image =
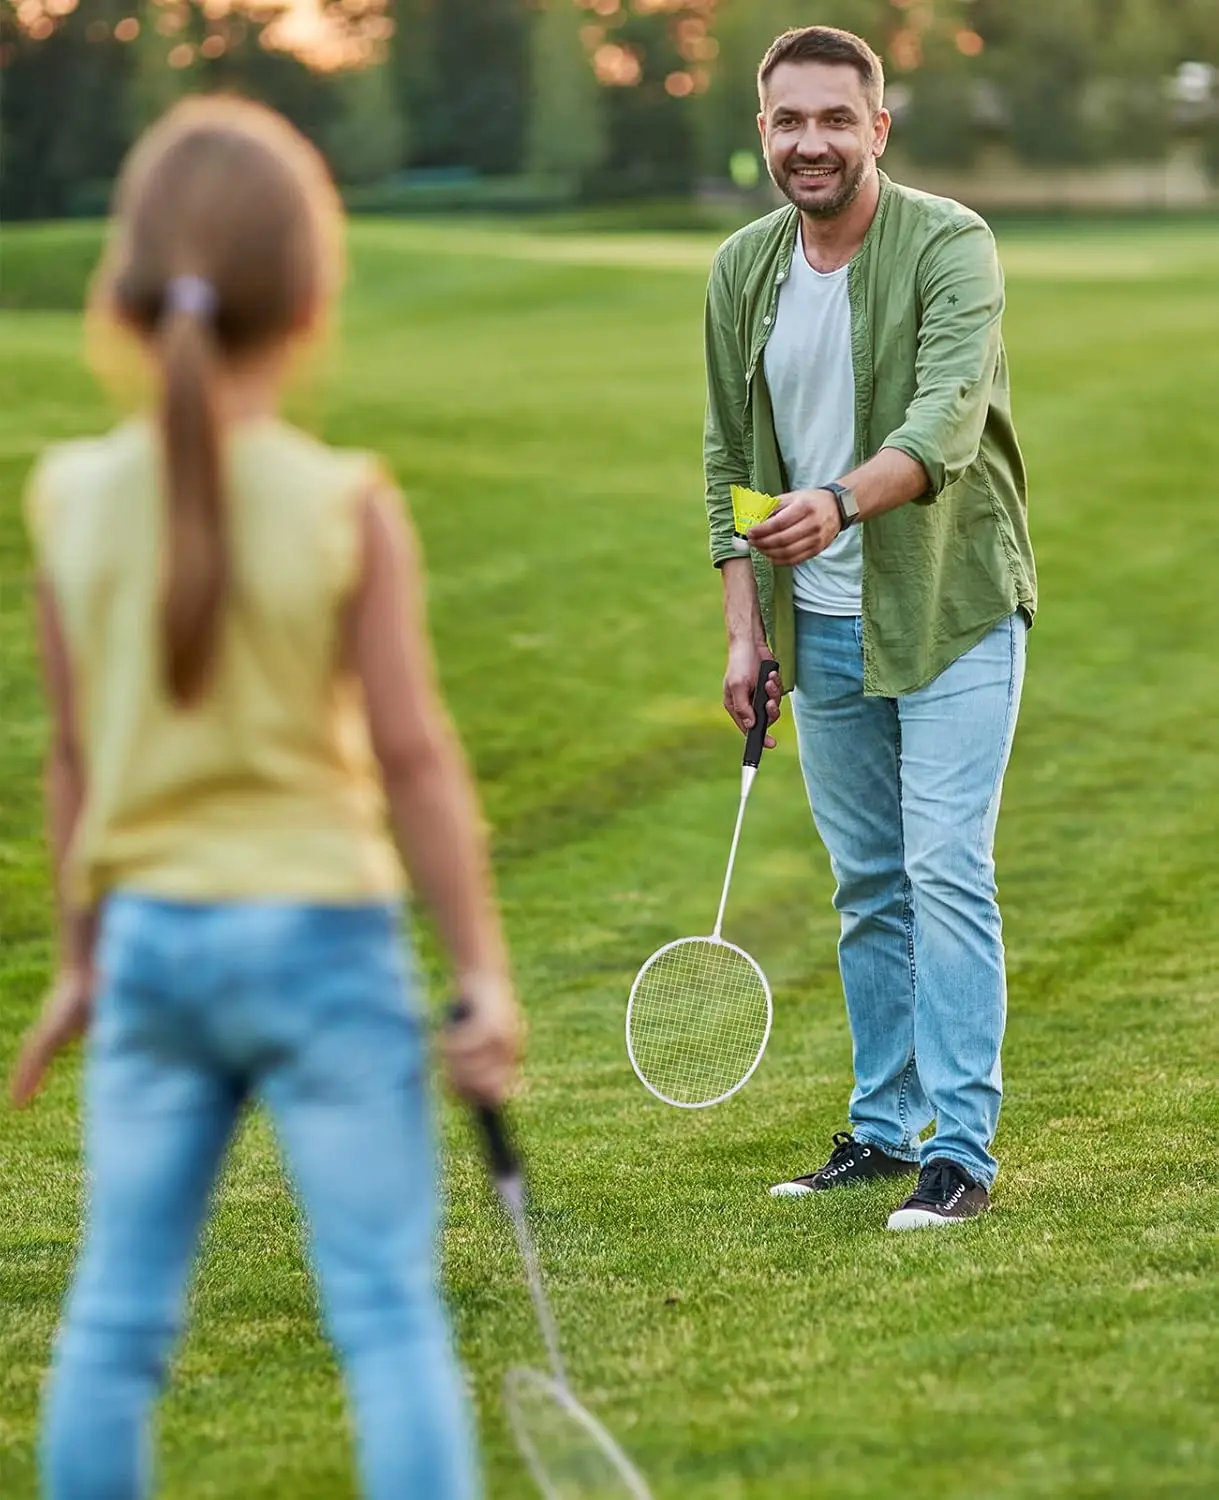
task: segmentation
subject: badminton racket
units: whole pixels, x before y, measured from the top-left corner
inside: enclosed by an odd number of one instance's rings
[[[481,1106],[475,1112],[491,1176],[514,1230],[549,1361],[549,1371],[518,1367],[508,1370],[504,1383],[505,1406],[517,1446],[545,1500],[652,1500],[648,1486],[612,1436],[578,1401],[570,1389],[559,1343],[558,1332],[546,1293],[527,1217],[523,1166],[501,1110]]]
[[[642,966],[632,986],[626,1014],[626,1043],[631,1064],[644,1086],[662,1101],[679,1108],[706,1108],[727,1100],[749,1081],[762,1059],[770,1036],[773,1014],[771,990],[763,970],[750,954],[721,935],[747,803],[762,758],[768,726],[768,681],[779,665],[767,660],[761,666],[753,697],[754,723],[746,738],[737,818],[714,929],[710,936],[684,938],[663,946]]]

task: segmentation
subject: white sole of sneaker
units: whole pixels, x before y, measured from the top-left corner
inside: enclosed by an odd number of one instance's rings
[[[778,1198],[795,1198],[813,1194],[815,1190],[807,1186],[793,1182],[788,1182],[772,1186],[769,1190],[769,1195]]]
[[[948,1227],[969,1221],[965,1219],[948,1218],[928,1210],[902,1208],[891,1213],[887,1222],[887,1229],[897,1231]]]

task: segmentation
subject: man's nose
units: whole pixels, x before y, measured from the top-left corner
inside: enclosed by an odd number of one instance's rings
[[[825,153],[826,145],[824,134],[817,120],[809,120],[805,126],[799,142],[799,151],[802,156],[809,159],[815,159]]]

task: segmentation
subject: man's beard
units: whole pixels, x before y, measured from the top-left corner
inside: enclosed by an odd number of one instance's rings
[[[851,168],[840,157],[831,161],[809,162],[799,162],[799,166],[806,167],[834,165],[840,167],[843,173],[839,189],[833,196],[810,205],[800,201],[793,190],[794,165],[788,169],[785,179],[781,181],[773,170],[771,175],[781,192],[808,217],[826,219],[838,216],[851,206],[861,191],[867,173],[868,159],[865,155]]]

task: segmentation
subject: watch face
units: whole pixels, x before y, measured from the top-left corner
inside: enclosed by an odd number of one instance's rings
[[[831,491],[834,495],[837,502],[842,526],[847,527],[858,521],[859,515],[859,509],[857,500],[853,491],[846,487],[835,485]]]

